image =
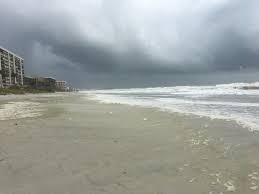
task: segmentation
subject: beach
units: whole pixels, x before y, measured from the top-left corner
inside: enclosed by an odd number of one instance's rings
[[[188,115],[163,111],[154,107],[150,108],[117,104],[101,103],[91,99],[86,93],[57,93],[55,94],[41,94],[5,97],[0,97],[0,194],[85,194],[102,194],[106,193],[117,194],[215,194],[227,193],[250,194],[259,193],[259,133],[255,131],[250,131],[233,121],[228,121],[220,119],[212,119],[195,115]],[[10,114],[3,110],[9,110]],[[21,110],[26,109],[25,113]]]

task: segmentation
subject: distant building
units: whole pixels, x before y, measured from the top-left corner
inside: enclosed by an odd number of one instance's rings
[[[35,87],[35,83],[36,83],[34,78],[29,76],[24,76],[24,86],[26,86]]]
[[[0,47],[0,87],[5,87],[16,86],[16,85],[21,86],[23,85],[24,69],[24,65],[23,67],[24,61],[24,59],[13,53],[4,48]]]
[[[56,85],[56,80],[54,78],[48,77],[37,77],[33,78],[35,79],[35,87],[38,88],[46,88],[55,89]]]
[[[56,80],[54,78],[48,77],[33,77],[25,76],[24,79],[24,84],[25,86],[29,86],[34,88],[43,89],[53,89],[53,91],[56,87]]]
[[[56,81],[56,88],[59,90],[64,91],[68,91],[69,89],[68,85],[66,81]]]

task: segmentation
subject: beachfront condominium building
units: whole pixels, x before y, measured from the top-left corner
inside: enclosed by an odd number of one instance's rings
[[[50,89],[55,90],[56,86],[56,79],[55,79],[51,77],[34,77],[24,76],[24,85],[28,87],[31,87],[41,89]]]
[[[56,88],[61,91],[68,91],[69,89],[68,85],[66,81],[56,81]]]
[[[23,85],[24,69],[23,63],[24,65],[24,59],[15,54],[0,46],[0,87],[20,86],[21,86]]]

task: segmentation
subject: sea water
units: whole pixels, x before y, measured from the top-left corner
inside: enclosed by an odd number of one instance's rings
[[[179,113],[196,115],[213,119],[221,119],[234,121],[246,128],[252,131],[259,130],[259,88],[259,82],[255,83],[237,83],[209,86],[181,86],[167,87],[145,88],[119,89],[105,90],[85,91],[92,99],[100,101],[104,103],[115,103],[159,108],[164,111],[175,112]],[[245,88],[250,86],[250,89]]]

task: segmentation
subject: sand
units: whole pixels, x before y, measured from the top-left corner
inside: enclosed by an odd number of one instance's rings
[[[0,121],[0,194],[102,194],[106,193],[117,194],[163,194],[207,194],[234,193],[247,194],[258,193],[259,177],[259,136],[256,132],[252,133],[233,122],[229,122],[168,113],[152,109],[120,105],[102,104],[88,100],[81,94],[61,94],[57,95],[34,95],[14,97],[10,100],[11,104],[25,102],[40,105],[40,114],[22,118],[7,117]],[[1,105],[8,103],[8,98],[1,101]],[[37,112],[38,105],[30,111]]]

